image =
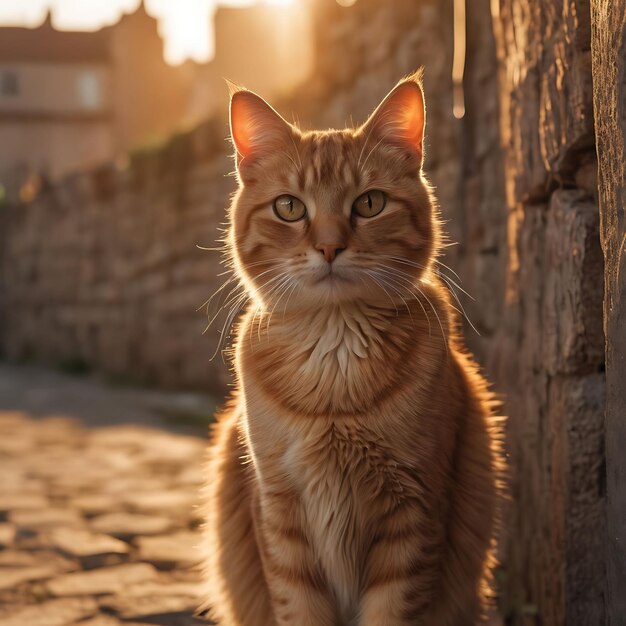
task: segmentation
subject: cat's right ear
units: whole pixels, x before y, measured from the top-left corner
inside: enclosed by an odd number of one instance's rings
[[[418,71],[399,82],[376,109],[361,129],[367,137],[378,137],[380,141],[387,141],[392,144],[400,147],[417,160],[421,168],[423,157],[423,146],[425,119],[425,109],[422,82],[422,70]]]
[[[245,90],[238,90],[231,94],[230,109],[230,127],[232,140],[236,150],[238,168],[245,162],[253,162],[256,158],[282,149],[293,140],[293,127],[278,114],[264,99],[252,92]]]

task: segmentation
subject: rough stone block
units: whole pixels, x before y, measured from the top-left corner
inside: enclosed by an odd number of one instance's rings
[[[545,367],[553,375],[557,373],[579,373],[598,370],[604,361],[603,336],[601,310],[603,294],[603,262],[598,229],[598,206],[579,190],[559,190],[552,195],[546,228],[545,255],[545,292],[543,308],[543,346]]]
[[[128,563],[126,564],[96,569],[91,571],[77,572],[59,576],[49,581],[45,585],[50,594],[57,597],[70,596],[94,596],[121,592],[130,585],[155,580],[157,576],[157,571],[153,566],[146,563]]]

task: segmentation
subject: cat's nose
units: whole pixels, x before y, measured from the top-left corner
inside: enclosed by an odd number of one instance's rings
[[[316,250],[318,250],[324,257],[328,263],[332,263],[338,254],[344,250],[345,250],[345,246],[338,244],[330,244],[320,243],[315,246]]]

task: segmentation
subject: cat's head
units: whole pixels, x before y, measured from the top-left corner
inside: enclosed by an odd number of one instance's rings
[[[240,90],[233,92],[230,109],[231,135],[236,151],[239,188],[231,207],[230,245],[235,267],[250,292],[268,306],[282,299],[281,307],[313,306],[324,303],[357,300],[383,305],[413,298],[414,281],[426,271],[438,246],[438,226],[430,190],[422,175],[425,112],[423,92],[418,74],[401,81],[387,96],[363,125],[355,129],[303,132],[283,119],[268,103],[250,91]]]

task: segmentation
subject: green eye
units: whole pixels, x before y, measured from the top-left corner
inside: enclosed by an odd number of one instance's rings
[[[281,219],[288,222],[294,222],[303,218],[306,214],[306,208],[303,202],[293,196],[285,194],[280,196],[274,200],[273,207],[275,214]]]
[[[385,207],[387,199],[386,195],[381,190],[371,190],[358,197],[353,204],[352,209],[358,215],[365,218],[370,218],[375,216],[382,212]]]

